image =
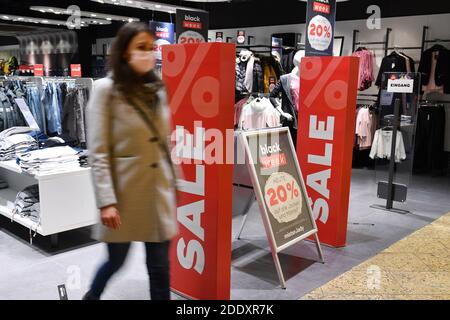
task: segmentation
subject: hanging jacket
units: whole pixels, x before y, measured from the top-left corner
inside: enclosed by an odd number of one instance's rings
[[[253,81],[253,87],[252,92],[257,93],[263,93],[264,91],[264,79],[263,70],[261,65],[261,61],[259,58],[255,58],[255,61],[253,71],[254,78]]]
[[[272,65],[266,65],[264,68],[264,93],[270,93],[270,79],[273,78],[274,78],[276,83],[277,79],[277,76],[274,69]]]
[[[393,131],[384,131],[380,129],[375,132],[375,136],[370,154],[370,158],[375,159],[375,158],[391,160],[391,152],[393,140]],[[397,136],[395,150],[395,162],[399,163],[407,158],[402,133],[399,131],[397,131]]]
[[[382,83],[382,78],[384,73],[393,73],[397,72],[400,73],[407,72],[407,69],[406,62],[405,58],[401,56],[395,52],[394,52],[389,55],[384,58],[383,58],[381,66],[375,83],[378,87],[381,87]]]
[[[437,86],[443,86],[446,94],[450,93],[450,51],[442,46],[437,45],[429,49],[424,52],[421,59],[418,72],[422,74],[422,78],[421,79],[422,85],[427,86],[430,82],[432,73],[434,73],[434,81]],[[433,66],[432,60],[434,56],[433,53],[437,53],[437,60],[433,71],[432,65]]]
[[[294,105],[294,99],[291,93],[291,74],[281,76],[280,80],[270,94],[270,99],[274,107],[276,107],[277,103],[275,99],[281,95],[282,106],[281,107],[282,111],[289,114],[293,116],[293,121],[287,121],[287,119],[283,119],[282,122],[283,126],[290,126],[294,129],[297,129],[297,124],[298,114],[297,109]]]
[[[247,63],[245,62],[241,62],[238,57],[236,61],[236,95],[244,95],[248,92],[246,87],[245,86],[246,67]]]

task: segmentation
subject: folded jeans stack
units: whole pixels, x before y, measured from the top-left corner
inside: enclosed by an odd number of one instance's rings
[[[32,151],[26,153],[18,157],[18,163],[23,171],[32,174],[44,174],[65,172],[75,170],[80,168],[80,165],[78,161],[79,158],[77,154],[78,152],[70,147],[66,146],[57,147]]]
[[[38,145],[35,139],[33,139],[30,135],[24,134],[17,134],[10,136],[0,140],[0,161],[5,161],[12,160],[24,153],[30,150],[37,149]]]
[[[30,219],[35,222],[39,222],[40,218],[40,206],[39,193],[39,189],[38,185],[33,185],[24,189],[23,191],[19,192],[15,200],[13,214],[17,214],[22,217],[26,217]]]

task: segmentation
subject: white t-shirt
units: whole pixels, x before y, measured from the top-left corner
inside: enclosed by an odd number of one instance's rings
[[[378,158],[383,159],[390,159],[391,157],[392,140],[393,132],[391,131],[384,131],[380,129],[376,131],[370,155],[372,159]],[[395,154],[395,162],[400,162],[406,159],[406,153],[402,133],[398,130],[397,135]]]

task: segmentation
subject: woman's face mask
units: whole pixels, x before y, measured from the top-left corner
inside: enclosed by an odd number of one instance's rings
[[[133,50],[135,51],[131,51],[129,60],[128,62],[135,72],[142,75],[147,73],[154,69],[156,62],[154,51]]]

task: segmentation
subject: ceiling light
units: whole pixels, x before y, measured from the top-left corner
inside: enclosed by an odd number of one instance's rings
[[[96,17],[100,19],[107,20],[112,21],[110,20],[125,21],[123,20],[129,21],[127,20],[134,21],[139,21],[139,19],[134,17],[122,16],[116,15],[106,14],[95,12],[84,11],[80,11],[81,18],[82,17]],[[71,11],[65,8],[61,8],[44,6],[31,6],[29,10],[45,12],[48,11],[55,14],[60,13],[58,14],[72,15]]]
[[[24,22],[38,24],[53,25],[57,26],[62,25],[66,25],[66,21],[61,20],[43,19],[38,18],[21,16],[11,15],[7,15],[0,13],[0,20],[5,20],[19,22],[23,23]],[[86,26],[83,23],[82,24],[82,26]],[[74,23],[72,26],[75,27]]]
[[[164,4],[157,2],[151,1],[137,0],[129,1],[107,0],[102,0],[102,3],[112,5],[118,5],[133,8],[139,9],[150,10],[154,11],[156,7],[156,11],[171,13],[176,11],[177,9],[181,9],[195,11],[193,10],[205,11],[188,7],[178,6],[179,5]],[[99,2],[98,0],[90,0],[92,1]],[[225,0],[228,1],[230,0]]]

